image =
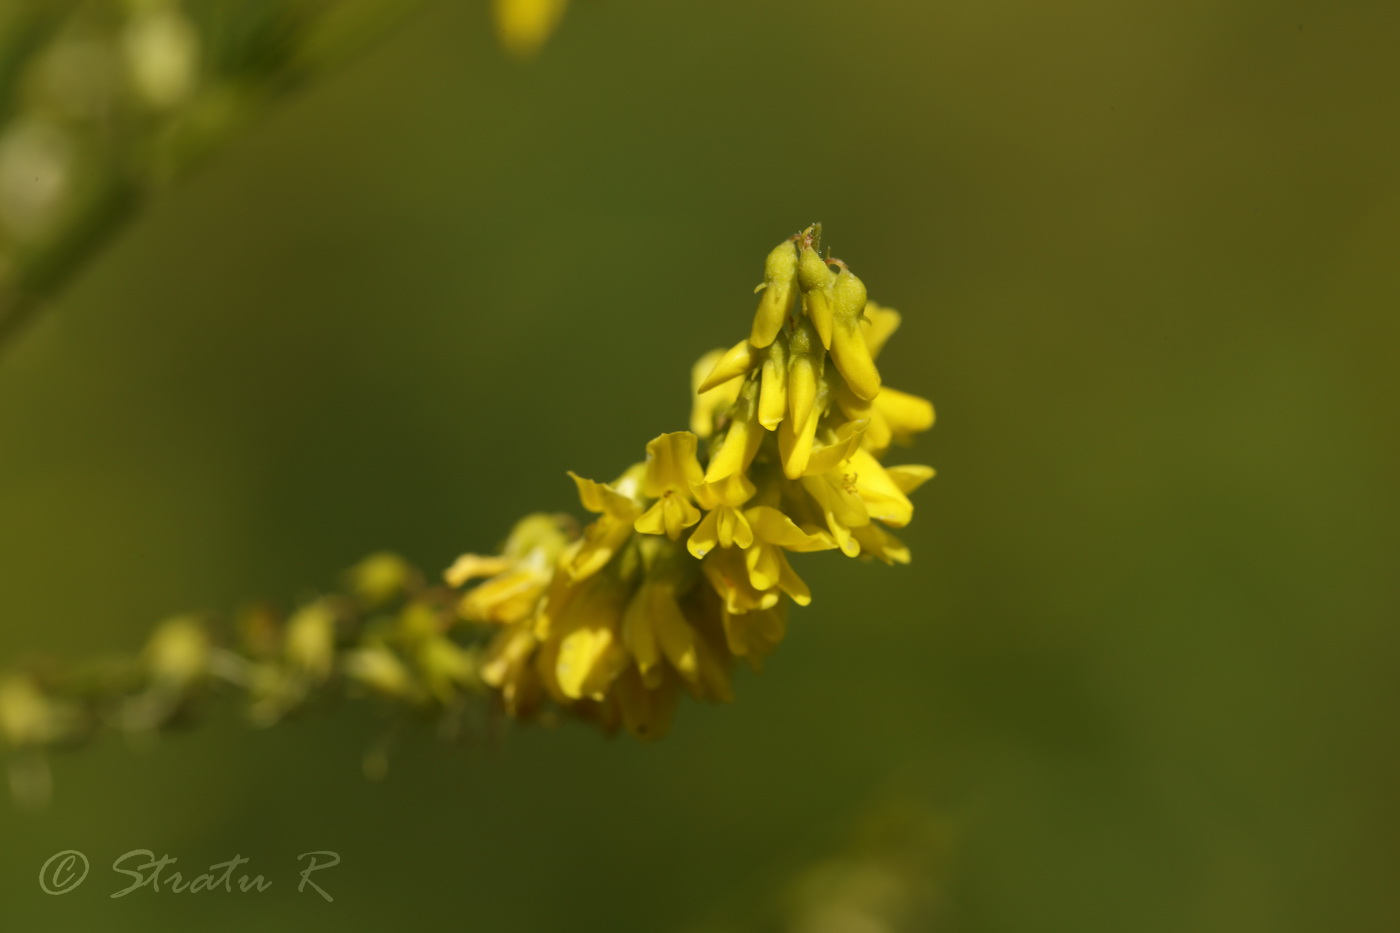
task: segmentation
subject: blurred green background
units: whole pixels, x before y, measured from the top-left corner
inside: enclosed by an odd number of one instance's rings
[[[538,61],[514,62],[496,48],[484,3],[436,3],[335,76],[306,89],[145,210],[0,361],[0,663],[35,651],[71,658],[133,649],[170,613],[326,588],[363,553],[392,547],[431,569],[494,544],[523,511],[578,508],[564,470],[611,477],[657,433],[686,426],[688,365],[746,331],[764,254],[809,221],[906,324],[880,361],[888,383],[933,398],[941,420],[909,456],[940,471],[916,498],[912,567],[867,566],[822,555],[803,563],[816,596],[762,676],[740,676],[735,705],[684,708],[672,736],[655,746],[601,739],[585,726],[515,730],[498,747],[450,748],[426,733],[402,738],[382,784],[359,773],[380,722],[364,704],[259,733],[229,714],[147,749],[111,741],[55,760],[56,802],[41,815],[0,806],[0,926],[7,930],[461,929],[499,932],[791,930],[866,933],[895,927],[792,918],[773,903],[816,861],[843,857],[871,819],[928,821],[933,855],[904,877],[933,908],[898,928],[964,931],[1375,931],[1400,929],[1396,425],[1400,226],[1399,7],[1376,3],[902,3],[602,0],[577,3]],[[171,854],[195,872],[239,853],[275,881],[266,895],[106,895],[121,886],[110,861],[136,847]],[[49,854],[82,849],[94,875],[67,897],[45,897],[34,878]],[[343,864],[321,876],[335,903],[295,892],[298,853],[335,849]]]

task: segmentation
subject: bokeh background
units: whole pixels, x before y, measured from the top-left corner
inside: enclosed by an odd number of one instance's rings
[[[523,511],[576,508],[565,469],[606,478],[639,456],[647,438],[686,425],[689,363],[746,330],[764,254],[779,238],[820,219],[832,247],[906,323],[880,362],[889,383],[934,399],[940,422],[909,456],[940,471],[916,498],[912,567],[866,566],[818,554],[803,565],[817,595],[762,676],[741,676],[735,705],[684,708],[672,736],[653,746],[601,739],[586,727],[517,729],[495,746],[448,747],[426,731],[400,739],[386,781],[366,781],[359,760],[382,726],[368,705],[256,732],[231,712],[147,748],[111,740],[55,760],[55,803],[38,815],[0,806],[0,928],[16,931],[456,928],[494,933],[815,931],[1376,931],[1400,929],[1396,425],[1400,225],[1400,6],[1309,2],[949,3],[596,0],[577,3],[540,57],[523,64],[498,50],[483,3],[435,3],[335,75],[306,88],[145,209],[0,360],[0,662],[36,652],[70,658],[132,650],[170,613],[324,589],[365,552],[390,547],[431,568],[494,544]],[[106,897],[123,882],[105,866],[135,847],[171,854],[195,871],[240,853],[275,881],[268,894]],[[70,847],[89,854],[94,876],[62,899],[42,895],[34,877],[48,855]],[[298,853],[337,850],[344,862],[323,877],[336,902],[294,893]]]

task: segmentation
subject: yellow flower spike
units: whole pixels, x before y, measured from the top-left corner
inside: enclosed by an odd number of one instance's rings
[[[764,282],[755,290],[762,293],[753,321],[749,342],[757,349],[770,345],[781,330],[786,320],[791,301],[798,265],[798,251],[790,239],[776,246],[766,258]]]
[[[698,392],[703,393],[713,389],[748,372],[758,364],[758,357],[752,344],[746,339],[737,343],[716,360],[713,367],[697,388]]]
[[[759,421],[766,430],[775,430],[786,414],[788,406],[788,342],[784,339],[778,339],[770,345],[762,366],[761,385],[759,401]]]
[[[581,546],[571,552],[566,551],[565,568],[574,579],[581,580],[599,571],[633,533],[635,521],[643,511],[632,498],[613,486],[587,479],[569,471],[569,475],[576,482],[582,506],[590,511],[600,513],[600,517],[586,528]]]
[[[674,677],[663,677],[658,685],[652,687],[644,682],[636,668],[630,668],[620,675],[614,685],[614,694],[623,725],[634,737],[647,741],[663,738],[669,731],[679,699],[679,689]]]
[[[637,531],[646,534],[664,534],[673,541],[678,540],[683,530],[699,522],[702,516],[691,501],[693,486],[703,481],[703,473],[697,458],[697,438],[692,432],[674,432],[658,436],[647,444],[646,474],[642,482],[642,493],[658,500],[636,520],[634,526]]]
[[[880,306],[874,302],[867,300],[862,321],[862,327],[867,347],[872,358],[877,358],[889,338],[900,326],[902,319],[898,311]]]
[[[722,349],[717,349],[701,357],[691,369],[691,390],[693,398],[690,425],[692,432],[702,439],[707,439],[724,425],[716,423],[719,418],[726,417],[729,409],[737,399],[741,386],[740,381],[732,380],[714,388],[701,392],[700,387],[726,351]]]
[[[712,458],[704,477],[706,483],[715,483],[737,473],[745,472],[756,455],[765,434],[757,419],[759,385],[757,379],[748,379],[742,388],[738,399],[734,406],[731,424],[719,450]]]
[[[862,317],[866,304],[866,286],[843,263],[830,290],[833,326],[828,344],[833,361],[855,395],[864,400],[874,399],[880,393],[881,379],[865,340],[862,324]]]
[[[830,349],[833,333],[833,303],[832,286],[837,277],[820,257],[811,243],[802,245],[798,270],[798,279],[802,292],[804,307],[824,348]]]
[[[514,55],[524,58],[533,57],[557,27],[567,7],[567,0],[494,0],[494,10],[498,37],[503,46]]]
[[[936,475],[936,471],[930,466],[915,464],[907,464],[884,467],[886,474],[902,493],[910,494]]]

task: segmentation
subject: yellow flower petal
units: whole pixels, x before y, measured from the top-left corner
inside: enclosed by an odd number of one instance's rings
[[[703,481],[703,473],[697,458],[697,436],[689,431],[663,433],[648,443],[645,475],[642,484],[642,493],[649,497],[660,497],[668,491],[678,491],[687,496],[691,495],[692,485]]]
[[[798,262],[798,252],[790,239],[776,246],[766,258],[764,283],[759,287],[762,293],[754,319],[749,340],[754,347],[763,348],[772,343],[786,321],[796,277]]]
[[[708,439],[721,425],[716,424],[717,418],[727,414],[729,409],[737,398],[741,385],[736,379],[701,393],[699,387],[724,353],[724,349],[717,349],[701,357],[692,369],[692,408],[690,420],[691,429],[699,438]]]
[[[734,345],[719,358],[710,372],[697,388],[700,393],[706,392],[746,373],[756,365],[757,361],[753,345],[747,340],[742,340]]]
[[[798,278],[803,294],[804,307],[824,348],[831,347],[833,315],[831,287],[836,277],[811,245],[804,245],[799,259]]]
[[[884,468],[887,474],[899,489],[906,494],[911,493],[935,476],[936,471],[930,466],[914,464],[888,466]]]
[[[865,340],[861,319],[866,302],[866,289],[863,283],[843,265],[832,288],[833,325],[829,345],[833,361],[852,391],[861,399],[873,399],[880,393],[881,379]]]
[[[759,420],[765,429],[771,431],[775,429],[785,416],[788,406],[788,346],[785,340],[780,339],[769,346],[767,355],[762,365],[762,384],[759,401]]]

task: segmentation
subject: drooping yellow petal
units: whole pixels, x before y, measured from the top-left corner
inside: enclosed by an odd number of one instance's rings
[[[581,504],[589,511],[618,517],[629,516],[633,519],[640,510],[634,501],[617,491],[613,486],[582,477],[572,471],[567,471],[569,476],[576,482]]]
[[[722,355],[715,363],[712,369],[698,387],[698,392],[704,393],[746,373],[756,365],[758,361],[753,345],[746,339],[737,343]]]
[[[745,510],[744,515],[753,529],[755,538],[763,543],[794,551],[805,552],[831,549],[836,545],[829,535],[819,531],[809,532],[798,526],[791,518],[775,508],[768,506],[758,506]]]
[[[903,527],[912,519],[913,507],[911,502],[899,487],[888,475],[878,460],[867,451],[857,450],[848,462],[849,468],[853,473],[855,490],[863,502],[870,517],[884,522],[893,527]]]
[[[741,385],[740,381],[732,380],[712,389],[702,392],[698,389],[726,351],[722,349],[717,349],[701,357],[692,368],[691,374],[692,408],[690,420],[691,429],[699,438],[708,439],[720,426],[715,422],[725,414],[737,398]]]
[[[462,554],[444,573],[445,582],[454,587],[460,587],[471,580],[479,578],[496,576],[509,570],[513,565],[513,561],[505,557],[470,554]]]
[[[934,406],[926,399],[885,387],[873,401],[873,407],[885,420],[895,441],[906,444],[914,434],[927,430],[933,426],[935,418]]]
[[[864,312],[863,328],[866,344],[872,358],[877,358],[889,338],[897,329],[901,322],[901,315],[893,309],[882,307],[871,301],[867,301]]]
[[[899,489],[906,494],[911,493],[935,476],[936,471],[930,466],[915,464],[907,464],[883,467],[887,474]]]
[[[860,545],[862,552],[873,556],[888,564],[909,564],[911,557],[909,548],[899,539],[879,524],[873,523],[852,529],[851,533]]]

